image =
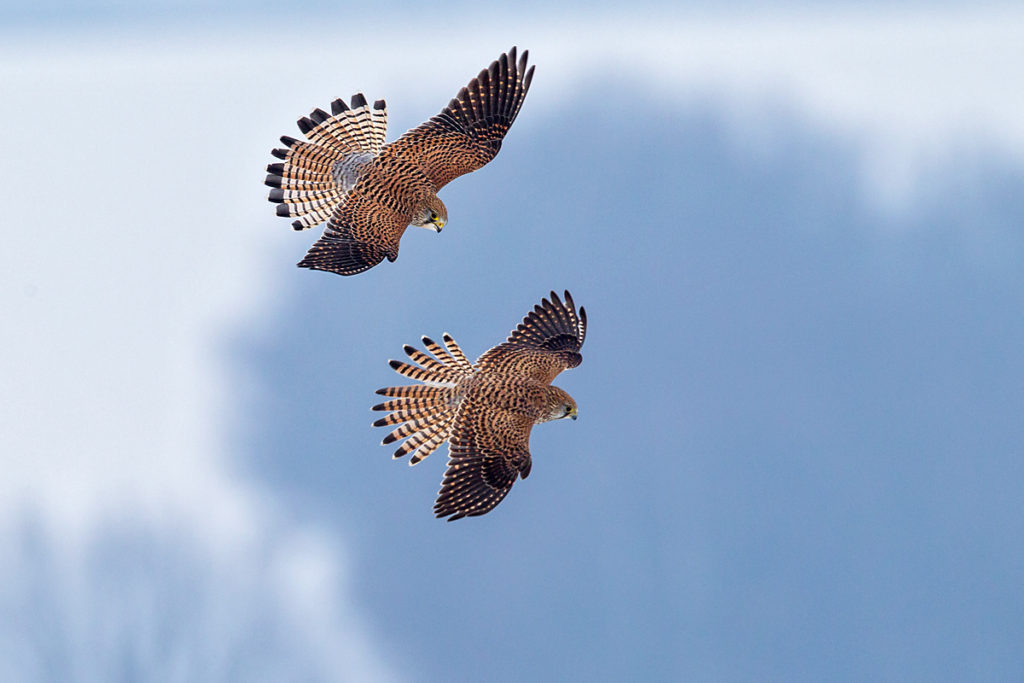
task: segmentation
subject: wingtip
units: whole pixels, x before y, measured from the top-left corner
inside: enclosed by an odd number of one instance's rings
[[[523,87],[524,93],[528,91],[532,82],[532,79],[534,74],[535,66],[531,65],[529,69],[526,73],[525,77],[523,81]]]

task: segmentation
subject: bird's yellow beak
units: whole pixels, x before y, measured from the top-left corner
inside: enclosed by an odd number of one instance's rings
[[[444,221],[439,218],[431,221],[435,227],[435,232],[440,233],[445,224]]]
[[[577,410],[573,409],[570,413],[570,415],[571,419],[576,420],[577,420],[578,414]]]

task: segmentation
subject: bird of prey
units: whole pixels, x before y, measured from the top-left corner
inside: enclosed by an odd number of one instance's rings
[[[278,204],[277,215],[294,218],[292,227],[300,231],[327,222],[323,233],[298,266],[348,275],[364,272],[386,258],[390,261],[397,259],[400,239],[409,225],[441,231],[448,219],[447,209],[436,193],[454,178],[482,167],[498,153],[503,138],[516,118],[531,83],[534,67],[527,68],[528,50],[517,59],[515,46],[472,79],[440,113],[390,143],[384,144],[387,123],[386,102],[378,99],[371,109],[362,93],[354,95],[348,105],[339,98],[332,102],[330,115],[318,108],[297,123],[307,140],[303,141],[286,136],[280,138],[285,147],[271,151],[281,162],[268,165],[265,183],[272,188],[268,199]]]
[[[409,465],[417,464],[449,440],[449,462],[434,508],[436,516],[450,520],[486,514],[504,498],[518,477],[526,478],[531,472],[530,433],[534,424],[566,418],[577,419],[577,402],[565,391],[550,384],[562,370],[578,366],[582,360],[580,352],[586,333],[586,313],[582,307],[577,311],[569,291],[564,292],[564,302],[553,292],[530,312],[504,342],[483,353],[475,363],[471,363],[448,333],[443,334],[443,346],[428,338],[421,338],[430,355],[406,344],[404,350],[414,364],[393,360],[389,364],[397,373],[423,384],[383,388],[376,392],[390,399],[371,408],[376,411],[392,411],[372,425],[376,426],[400,425],[382,440],[383,445],[406,439],[393,454],[395,459],[411,454]]]

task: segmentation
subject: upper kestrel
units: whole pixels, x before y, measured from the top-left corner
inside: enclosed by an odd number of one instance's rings
[[[516,117],[532,81],[534,66],[526,70],[528,50],[517,60],[515,46],[469,82],[439,114],[390,143],[384,144],[387,118],[385,100],[377,100],[371,109],[362,93],[354,95],[349,106],[340,99],[333,101],[331,116],[319,108],[297,121],[308,142],[282,136],[285,148],[272,151],[283,163],[269,164],[265,183],[273,188],[268,199],[278,204],[277,215],[296,218],[291,225],[299,231],[328,221],[324,232],[298,266],[349,275],[365,271],[385,259],[396,260],[401,237],[409,224],[441,231],[448,219],[446,208],[436,193],[452,179],[479,168],[496,156],[506,133]]]
[[[378,411],[393,411],[375,422],[374,426],[401,425],[385,437],[382,444],[408,439],[393,453],[396,458],[412,453],[409,465],[416,464],[436,450],[446,440],[450,441],[448,466],[433,510],[437,517],[449,517],[449,521],[490,511],[504,498],[518,477],[527,478],[532,468],[528,437],[534,424],[577,416],[577,403],[567,392],[550,384],[562,370],[578,366],[582,360],[580,352],[586,333],[586,312],[581,306],[578,313],[569,291],[564,292],[564,304],[554,292],[533,309],[503,343],[488,350],[472,364],[449,334],[443,335],[443,347],[425,336],[422,341],[432,356],[406,344],[404,351],[416,365],[394,360],[389,363],[397,373],[424,384],[383,388],[376,393],[393,398],[372,408]]]

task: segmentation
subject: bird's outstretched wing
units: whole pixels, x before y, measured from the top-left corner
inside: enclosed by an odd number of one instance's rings
[[[391,144],[395,153],[418,166],[432,183],[436,191],[458,176],[474,171],[489,162],[499,151],[502,140],[518,114],[531,83],[534,67],[527,68],[528,51],[523,51],[517,62],[517,53],[514,47],[472,79],[440,113],[405,134]]]
[[[503,500],[518,477],[527,478],[532,464],[528,446],[532,421],[520,414],[497,408],[482,399],[466,401],[461,405],[450,436],[450,451],[447,469],[434,508],[435,515],[440,518],[447,517],[452,521],[468,516],[477,516],[487,513]]]
[[[362,193],[353,193],[345,204],[337,208],[328,221],[323,234],[309,250],[298,266],[316,270],[328,271],[343,275],[353,275],[364,271],[376,265],[386,258],[391,261],[397,259],[400,239],[406,228],[407,221],[391,212],[383,209],[372,197]]]
[[[586,335],[586,310],[581,306],[578,311],[569,292],[565,290],[563,302],[554,291],[537,305],[510,334],[506,341],[484,353],[477,362],[481,368],[514,373],[549,383],[563,370],[578,366],[582,361],[581,349]]]

